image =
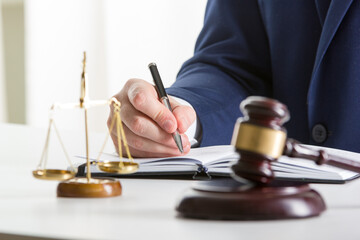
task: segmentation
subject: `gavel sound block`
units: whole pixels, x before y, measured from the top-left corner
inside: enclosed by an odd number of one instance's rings
[[[215,180],[200,183],[187,191],[176,207],[181,216],[193,218],[240,220],[258,220],[277,219],[306,218],[320,215],[326,208],[324,201],[318,193],[310,188],[308,184],[303,183],[274,180],[274,173],[271,167],[271,162],[277,160],[281,155],[304,158],[315,161],[318,165],[327,164],[353,171],[360,172],[360,167],[359,163],[340,157],[330,155],[323,151],[318,151],[306,148],[293,139],[287,139],[286,129],[282,126],[289,118],[289,113],[285,105],[273,99],[252,96],[246,99],[241,103],[240,108],[244,116],[238,120],[235,126],[232,143],[240,154],[240,159],[232,167],[233,179]]]

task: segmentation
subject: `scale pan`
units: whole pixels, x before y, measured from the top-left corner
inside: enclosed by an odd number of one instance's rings
[[[131,162],[122,162],[122,164],[118,161],[113,161],[115,162],[98,162],[97,164],[98,168],[102,171],[111,173],[128,174],[136,172],[138,170],[139,166],[137,163]]]
[[[43,169],[39,170],[34,170],[33,172],[33,176],[36,178],[43,180],[54,180],[61,181],[70,179],[75,177],[76,173],[77,172],[67,170],[49,169]]]

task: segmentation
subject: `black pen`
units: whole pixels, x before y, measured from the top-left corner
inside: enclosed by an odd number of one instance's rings
[[[172,109],[170,104],[169,99],[166,92],[159,74],[157,67],[155,63],[150,63],[148,66],[152,75],[160,101],[172,112]],[[173,137],[178,148],[181,153],[183,153],[183,147],[181,137],[177,130],[173,133]]]

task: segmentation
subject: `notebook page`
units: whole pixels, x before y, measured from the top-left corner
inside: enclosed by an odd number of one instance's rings
[[[158,158],[134,158],[134,161],[142,165],[157,165],[170,164],[179,165],[177,164],[185,165],[189,164],[190,165],[198,164],[199,165],[204,165],[211,162],[221,159],[225,159],[229,156],[236,154],[233,146],[229,145],[221,145],[219,146],[212,146],[199,148],[195,148],[191,149],[189,153],[186,155],[174,157]],[[117,154],[103,153],[100,158],[100,161],[119,161],[119,158]],[[124,161],[129,161],[129,159],[123,158]],[[91,159],[95,161],[96,157],[93,157]]]
[[[290,158],[285,156],[281,156],[278,161],[272,162],[272,168],[276,177],[285,178],[294,178],[292,179],[301,178],[321,179],[325,180],[327,179],[336,180],[350,180],[359,176],[359,173],[354,172],[337,168],[332,166],[324,165],[319,166],[314,162],[310,160],[297,158]],[[206,166],[208,166],[209,172],[212,172],[228,174],[231,172],[230,167],[239,157],[234,154],[230,154],[230,152],[235,150],[228,147],[224,146],[217,149],[223,151],[223,156],[219,159],[215,161],[211,162],[206,162]],[[330,154],[343,156],[352,159],[352,160],[360,162],[360,154],[352,152],[336,149],[328,148],[324,148],[315,146],[303,145],[307,147],[314,149],[323,149]],[[228,155],[225,153],[227,151]]]

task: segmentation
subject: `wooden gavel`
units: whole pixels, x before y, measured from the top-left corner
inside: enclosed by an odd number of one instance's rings
[[[286,106],[280,102],[272,99],[256,96],[250,96],[241,103],[240,108],[244,116],[238,120],[235,126],[232,143],[240,154],[240,159],[231,167],[235,178],[238,177],[244,178],[258,183],[267,184],[274,178],[274,173],[271,166],[271,162],[276,160],[283,155],[290,157],[302,158],[315,161],[319,165],[326,164],[360,173],[360,163],[343,157],[329,154],[323,150],[315,150],[302,146],[298,141],[291,139],[287,139],[287,134],[286,130],[282,125],[289,120],[289,112]]]

